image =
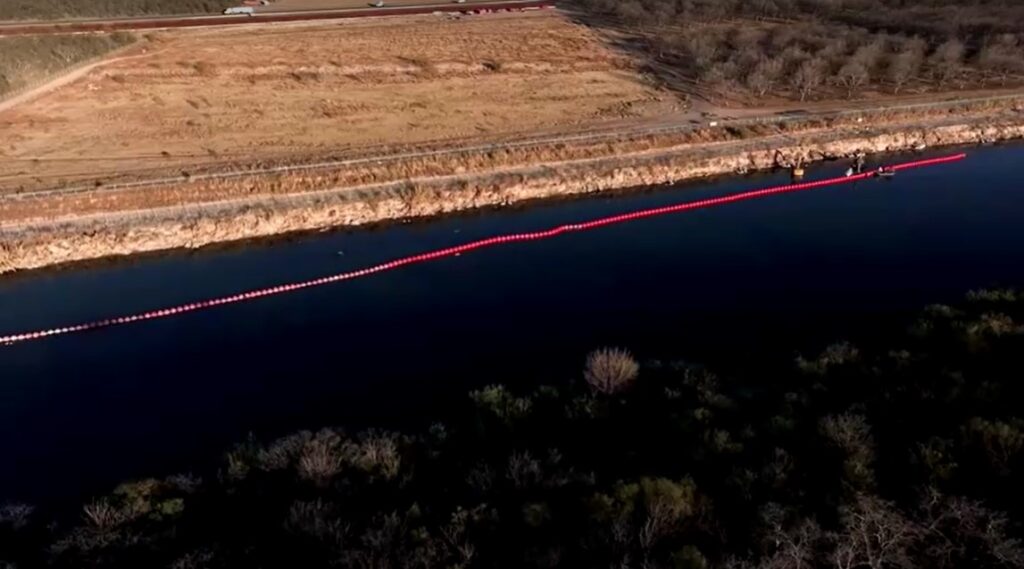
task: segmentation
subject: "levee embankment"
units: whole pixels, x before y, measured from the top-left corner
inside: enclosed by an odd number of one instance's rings
[[[831,159],[944,146],[993,142],[1024,138],[1024,115],[1009,109],[974,114],[929,116],[866,127],[861,119],[802,127],[705,130],[629,141],[552,145],[544,151],[483,152],[469,155],[418,157],[414,160],[319,170],[207,179],[124,191],[102,188],[68,195],[57,194],[1,201],[0,273],[102,258],[181,248],[198,248],[212,244],[403,219],[437,216],[459,211],[635,187],[651,186],[717,175],[755,171]]]

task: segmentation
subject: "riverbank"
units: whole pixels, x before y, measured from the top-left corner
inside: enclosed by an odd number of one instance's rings
[[[180,182],[169,188],[96,191],[9,200],[0,204],[0,215],[14,222],[5,224],[0,272],[11,272],[81,261],[184,248],[193,249],[219,243],[412,218],[432,217],[458,211],[633,187],[658,185],[724,174],[787,167],[793,164],[932,147],[1005,141],[1024,137],[1024,115],[1005,106],[951,117],[940,114],[893,121],[878,127],[865,126],[863,118],[849,117],[833,124],[807,125],[793,133],[770,125],[742,130],[735,127],[659,136],[595,150],[594,143],[550,149],[554,159],[536,162],[537,149],[518,157],[513,150],[475,162],[479,156],[422,157],[387,166],[386,174],[371,163],[324,172],[302,172]]]

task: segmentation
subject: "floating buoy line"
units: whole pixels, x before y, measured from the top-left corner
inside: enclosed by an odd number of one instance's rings
[[[662,215],[713,207],[780,194],[814,189],[853,182],[880,176],[880,170],[814,181],[795,183],[753,190],[735,194],[631,212],[573,224],[566,224],[541,231],[501,235],[400,258],[368,267],[305,281],[281,285],[149,311],[42,330],[0,336],[0,345],[7,345],[169,317],[293,292],[359,278],[397,269],[406,266],[460,255],[468,252],[499,245],[553,238],[566,233],[585,231]],[[966,153],[952,155],[897,164],[886,167],[883,171],[890,172],[949,163],[965,159]]]

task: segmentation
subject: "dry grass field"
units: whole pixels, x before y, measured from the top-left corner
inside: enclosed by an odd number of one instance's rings
[[[148,15],[218,13],[226,7],[234,4],[236,0],[0,0],[0,21],[33,20],[52,20],[86,18],[120,17]]]
[[[265,27],[165,31],[148,35],[145,41],[73,81],[0,113],[0,187],[6,190],[53,185],[74,180],[98,180],[153,171],[299,157],[376,145],[396,145],[432,141],[493,138],[514,133],[581,127],[628,116],[643,116],[662,111],[669,102],[647,85],[588,31],[550,10],[528,14],[491,15],[455,18],[432,16]]]
[[[53,76],[70,67],[93,58],[101,56],[133,42],[135,37],[124,32],[105,35],[78,34],[0,37],[0,98]]]

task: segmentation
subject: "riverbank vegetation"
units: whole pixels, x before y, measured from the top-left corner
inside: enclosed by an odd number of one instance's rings
[[[772,96],[797,100],[850,98],[881,94],[919,93],[1017,85],[1024,79],[1024,4],[1011,0],[947,0],[931,2],[907,2],[900,0],[761,0],[754,2],[735,0],[577,0],[598,27],[611,27],[622,34],[622,47],[645,54],[652,71],[668,83],[715,98],[731,98],[752,102]]]
[[[518,393],[497,385],[471,392],[466,409],[417,434],[333,429],[299,433],[268,443],[248,441],[228,452],[218,472],[128,483],[84,506],[73,523],[53,523],[27,505],[0,507],[0,567],[202,568],[227,567],[467,567],[768,568],[1024,567],[1024,499],[1016,487],[1024,472],[1024,417],[1018,405],[1024,393],[1024,293],[1001,290],[973,292],[957,306],[929,306],[903,334],[881,334],[887,341],[836,344],[779,369],[766,366],[744,377],[723,377],[692,363],[668,360],[639,362],[625,350],[607,349],[589,355],[577,380]]]
[[[73,66],[135,42],[134,36],[127,33],[117,32],[109,34],[80,34],[0,37],[0,99],[11,93],[43,81]]]
[[[56,20],[86,18],[120,17],[154,15],[196,14],[221,12],[227,7],[239,3],[233,0],[77,0],[73,1],[61,0],[17,0],[0,2],[0,20]]]

